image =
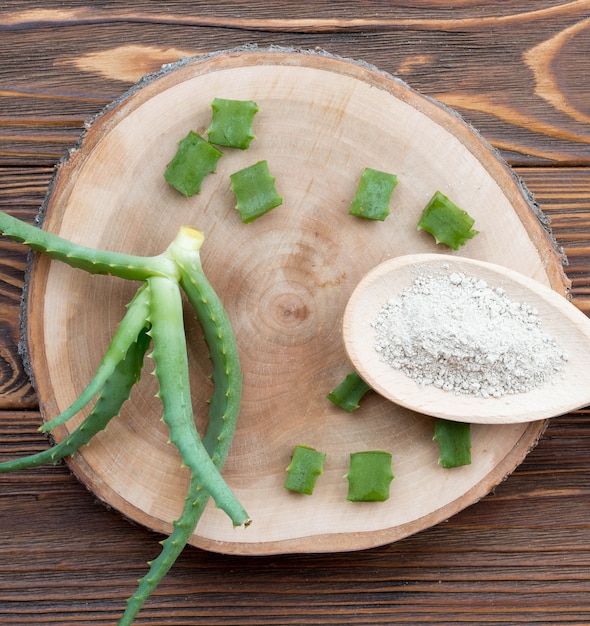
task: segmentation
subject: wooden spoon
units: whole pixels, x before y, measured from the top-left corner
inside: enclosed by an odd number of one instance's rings
[[[398,257],[377,266],[362,279],[353,292],[345,310],[343,321],[343,335],[345,347],[352,364],[361,377],[379,393],[393,402],[421,413],[450,420],[473,423],[516,423],[543,419],[567,413],[590,403],[590,320],[563,296],[531,278],[495,264],[443,254],[418,254]],[[387,300],[395,297],[412,284],[418,275],[449,274],[454,272],[483,279],[489,287],[502,287],[509,298],[517,302],[528,304],[537,309],[544,333],[552,337],[567,356],[563,369],[556,377],[529,391],[506,394],[499,397],[486,397],[443,390],[432,385],[421,385],[404,373],[385,362],[374,348],[375,329],[371,324]]]

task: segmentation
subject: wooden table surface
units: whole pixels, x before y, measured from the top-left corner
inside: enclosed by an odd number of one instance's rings
[[[574,303],[586,313],[590,312],[590,0],[441,1],[416,0],[400,3],[319,0],[300,3],[220,0],[216,2],[109,2],[4,0],[0,4],[0,209],[32,222],[43,199],[56,163],[77,140],[85,122],[142,76],[179,57],[251,43],[325,49],[331,53],[368,61],[461,112],[501,153],[523,179],[552,223],[553,233],[567,255]],[[442,524],[391,545],[360,552],[256,557],[223,556],[188,547],[140,614],[135,624],[458,624],[590,624],[590,426],[588,409],[554,419],[524,463],[486,498]],[[158,537],[98,503],[61,464],[0,476],[0,624],[114,624],[158,548]],[[44,449],[49,443],[36,429],[40,423],[37,401],[19,359],[19,309],[27,254],[22,247],[2,240],[0,247],[0,455],[3,459]]]

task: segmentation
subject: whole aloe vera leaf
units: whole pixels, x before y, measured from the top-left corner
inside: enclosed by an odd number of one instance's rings
[[[255,136],[253,129],[253,120],[255,115],[259,110],[258,105],[252,101],[215,98],[212,103],[212,120],[206,132],[210,143],[222,146],[237,148],[243,150],[247,149]]]
[[[476,222],[470,215],[459,207],[440,191],[436,191],[431,199],[424,209],[417,226],[418,230],[424,230],[433,236],[437,244],[442,243],[453,249],[457,250],[479,232],[471,228]]]
[[[143,284],[138,290],[127,308],[127,312],[117,328],[105,353],[91,381],[74,402],[63,412],[40,427],[41,432],[48,432],[67,421],[86,406],[92,399],[102,389],[106,382],[114,373],[118,364],[126,355],[130,345],[135,342],[141,329],[145,326],[149,310],[149,297]]]
[[[236,198],[236,207],[243,223],[249,223],[282,204],[283,199],[276,190],[275,179],[271,174],[266,160],[262,160],[230,175],[231,182],[230,187]]]
[[[169,428],[170,440],[179,451],[183,464],[189,468],[192,475],[200,476],[201,486],[211,494],[217,506],[226,512],[235,526],[249,523],[250,519],[243,507],[233,494],[206,450],[196,429],[192,406],[181,294],[176,283],[170,278],[155,276],[147,280],[150,296],[150,312],[148,320],[151,324],[150,333],[155,347],[151,355],[155,363],[155,374],[158,379],[160,388],[158,394],[163,406],[163,420]]]
[[[151,342],[145,326],[139,334],[135,342],[131,343],[125,356],[117,365],[111,376],[108,377],[92,411],[77,428],[59,443],[39,453],[0,463],[0,473],[9,472],[14,470],[30,468],[50,463],[55,464],[67,456],[72,456],[84,445],[88,444],[92,437],[100,431],[105,429],[113,417],[119,415],[122,405],[129,397],[133,385],[139,380],[145,354]]]
[[[437,441],[439,446],[439,462],[443,468],[452,468],[471,464],[471,424],[435,418],[435,430],[433,439]]]
[[[167,252],[155,257],[135,257],[87,248],[73,244],[67,240],[31,226],[0,212],[0,230],[13,238],[50,255],[57,250],[55,257],[75,267],[79,267],[94,272],[112,273],[123,278],[144,279],[148,285],[152,283],[156,291],[166,292],[163,298],[150,296],[149,311],[144,321],[152,324],[152,337],[158,337],[162,348],[154,349],[162,366],[157,368],[164,408],[164,418],[171,431],[171,439],[181,454],[184,463],[207,483],[204,487],[208,489],[216,502],[230,517],[234,524],[250,523],[249,517],[227,485],[209,456],[196,431],[190,404],[190,386],[186,353],[186,342],[179,286],[180,269]],[[159,328],[163,328],[163,334],[153,330],[153,319],[158,319]],[[48,422],[44,428],[50,428],[56,424]],[[179,388],[183,393],[174,395]],[[168,318],[170,312],[176,313]],[[112,264],[109,259],[116,259]]]
[[[383,221],[390,213],[389,205],[393,191],[399,181],[396,175],[371,168],[365,168],[360,178],[356,192],[349,209],[349,214],[354,216],[371,220]]]
[[[389,452],[378,450],[373,451],[363,451],[350,454],[350,467],[346,476],[349,485],[347,499],[352,502],[380,502],[385,501],[389,498],[390,490],[390,485],[394,477],[392,470],[392,456]]]
[[[165,170],[164,177],[166,181],[178,191],[188,197],[192,196],[200,192],[203,180],[209,174],[216,170],[218,162],[222,155],[220,151],[195,132],[191,131],[179,142],[177,151]]]
[[[289,473],[283,487],[288,490],[307,495],[312,495],[316,484],[317,479],[322,473],[326,454],[310,447],[299,445],[294,448],[294,450],[291,461],[285,470]]]
[[[81,269],[91,274],[100,274],[111,275],[130,280],[145,280],[148,276],[159,275],[175,275],[176,269],[168,257],[162,255],[147,257],[96,249],[79,245],[66,239],[20,220],[0,211],[0,232],[36,251],[41,252],[74,268]]]
[[[341,408],[348,412],[352,412],[360,407],[360,401],[365,394],[372,389],[355,371],[346,376],[344,380],[334,389],[327,395],[328,399]]]

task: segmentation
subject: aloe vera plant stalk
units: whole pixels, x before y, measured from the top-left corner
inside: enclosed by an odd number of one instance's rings
[[[200,249],[204,239],[202,231],[189,227],[182,227],[166,251],[157,256],[145,257],[116,253],[84,247],[0,212],[0,231],[11,238],[53,258],[94,274],[108,274],[142,282],[117,329],[93,378],[77,400],[62,413],[45,424],[41,430],[49,431],[65,422],[97,397],[94,407],[78,428],[56,446],[40,453],[0,463],[0,473],[55,462],[76,452],[118,415],[133,386],[139,380],[145,354],[151,344],[164,420],[168,427],[171,442],[179,450],[183,464],[189,468],[191,479],[182,514],[173,524],[172,534],[163,542],[160,556],[150,563],[150,569],[139,585],[119,623],[123,626],[131,624],[143,604],[173,564],[187,543],[210,498],[229,516],[233,525],[248,525],[251,519],[220,473],[229,451],[239,412],[242,383],[237,346],[231,324],[220,300],[204,274],[200,259]],[[193,305],[208,345],[213,366],[214,393],[209,404],[209,423],[203,437],[197,432],[192,408],[182,304],[182,290]]]

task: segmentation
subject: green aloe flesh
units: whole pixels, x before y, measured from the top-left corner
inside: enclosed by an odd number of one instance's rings
[[[212,103],[212,117],[211,122],[206,132],[210,143],[244,150],[248,148],[255,135],[253,129],[253,122],[255,114],[259,111],[258,105],[252,101],[235,100],[215,98]]]
[[[284,488],[291,491],[307,495],[312,495],[318,478],[322,473],[326,454],[308,446],[299,445],[294,449],[291,461],[286,469],[288,475],[284,484]]]
[[[439,448],[439,462],[442,467],[446,469],[468,465],[471,463],[471,431],[470,424],[436,418],[435,423],[434,440],[438,442]]]
[[[249,223],[257,219],[271,210],[282,204],[283,199],[277,191],[275,184],[275,178],[271,175],[267,161],[263,160],[236,172],[230,176],[231,181],[230,188],[234,192],[236,200],[236,207],[243,223]]]
[[[371,387],[356,372],[352,372],[345,377],[345,379],[326,396],[329,400],[339,407],[350,413],[360,407],[360,401],[367,392],[371,391]]]
[[[200,192],[203,180],[209,174],[215,171],[222,152],[205,140],[194,131],[189,131],[186,137],[180,141],[175,155],[168,165],[164,174],[165,180],[174,188],[185,196],[190,197]]]
[[[377,450],[351,453],[349,470],[346,476],[348,483],[348,489],[347,500],[353,502],[382,502],[388,500],[390,493],[390,485],[394,477],[392,469],[392,454],[385,451]]]
[[[390,213],[390,202],[393,191],[398,182],[397,176],[393,174],[366,167],[362,174],[354,197],[350,205],[349,214],[365,219],[383,221]]]
[[[473,228],[475,220],[466,212],[459,207],[440,191],[436,191],[431,199],[424,209],[417,226],[418,230],[423,230],[431,234],[434,238],[436,243],[443,243],[456,251],[479,232]]]

